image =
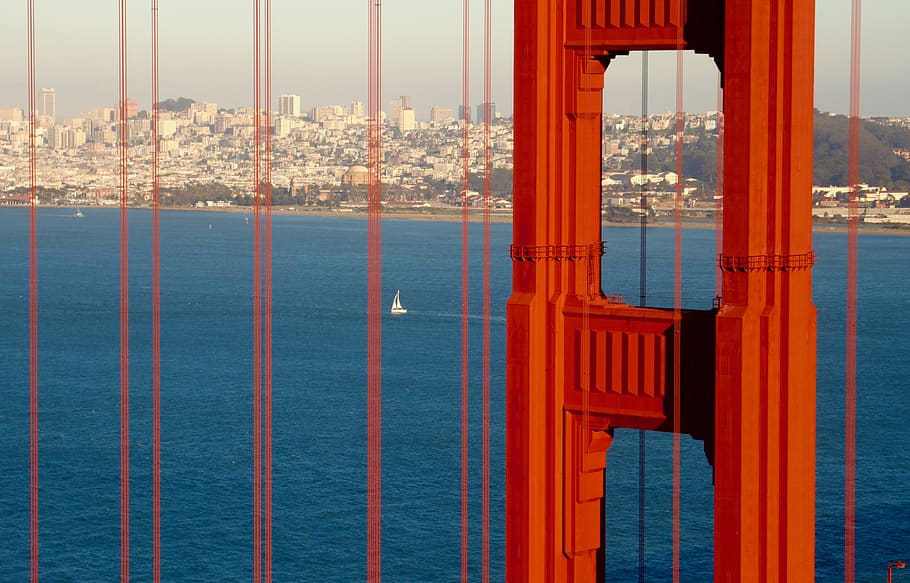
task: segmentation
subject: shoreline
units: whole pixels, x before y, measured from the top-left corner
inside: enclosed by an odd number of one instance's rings
[[[460,208],[449,211],[437,207],[427,211],[403,210],[405,211],[384,209],[382,215],[383,219],[439,222],[461,222],[462,218]],[[367,218],[367,212],[342,212],[327,210],[298,210],[297,206],[272,206],[273,214],[292,216],[305,216],[335,218]],[[203,208],[179,206],[160,207],[163,212],[212,212],[216,213],[253,214],[253,207],[236,206],[224,207],[207,207]],[[881,235],[910,236],[910,228],[899,226],[892,228],[881,226],[865,226],[859,225],[858,234]],[[848,226],[841,224],[828,224],[813,221],[812,229],[814,233],[848,233]],[[714,220],[682,220],[683,228],[704,229],[715,229]],[[100,208],[116,210],[119,206],[113,205],[94,206],[42,205],[38,208],[62,209],[81,208],[91,209]],[[491,223],[512,223],[512,212],[493,212],[489,215]],[[640,222],[616,222],[601,220],[602,226],[617,228],[640,228]],[[675,228],[673,221],[652,221],[648,223],[648,228]],[[472,223],[482,222],[483,216],[482,211],[469,211],[468,220]],[[130,206],[130,210],[152,211],[151,206]],[[0,208],[23,208],[14,206]]]

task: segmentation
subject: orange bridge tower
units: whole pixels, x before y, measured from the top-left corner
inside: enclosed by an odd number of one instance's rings
[[[811,300],[811,200],[813,120],[814,0],[515,0],[515,106],[513,292],[507,307],[506,567],[507,581],[591,582],[603,580],[601,507],[605,458],[614,427],[672,431],[675,327],[680,326],[680,431],[704,440],[714,468],[716,582],[814,582],[815,400],[815,310]],[[723,248],[717,264],[722,271],[722,300],[717,310],[684,312],[678,321],[672,310],[633,307],[607,298],[601,291],[600,154],[603,77],[612,57],[634,51],[681,48],[711,55],[723,74],[725,119]]]

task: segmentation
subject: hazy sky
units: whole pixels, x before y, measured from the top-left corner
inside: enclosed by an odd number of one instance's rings
[[[285,92],[301,94],[303,106],[349,103],[353,99],[366,100],[368,0],[334,0],[327,2],[273,0],[273,97]],[[185,96],[229,107],[252,104],[252,0],[159,0],[161,98]],[[113,0],[36,0],[38,87],[56,88],[58,117],[74,116],[98,106],[115,104],[118,96],[117,3]],[[409,95],[420,119],[425,119],[433,105],[457,107],[461,99],[462,1],[454,0],[384,0],[383,5],[383,108],[396,95]],[[910,78],[907,51],[896,48],[896,39],[904,39],[910,29],[910,3],[906,0],[866,0],[863,4],[862,87],[862,115],[910,115]],[[849,107],[849,57],[851,0],[817,0],[816,105],[822,110],[846,113]],[[3,0],[3,17],[0,21],[0,108],[27,105],[26,1]],[[150,104],[150,0],[129,0],[129,93],[146,109]],[[512,0],[493,0],[493,98],[500,112],[512,113]],[[606,111],[618,113],[640,113],[640,55],[615,59],[607,73]],[[692,112],[716,109],[717,71],[706,56],[688,55],[685,70],[685,109]],[[651,112],[674,110],[675,57],[672,52],[651,53]],[[472,0],[472,104],[482,101],[483,1]]]

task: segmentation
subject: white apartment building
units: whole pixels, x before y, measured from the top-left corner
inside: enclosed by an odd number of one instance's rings
[[[410,131],[416,129],[416,114],[414,108],[402,108],[399,113],[398,127],[400,131]]]
[[[301,99],[299,95],[289,94],[282,94],[279,98],[279,111],[280,115],[288,116],[299,117],[301,112]]]

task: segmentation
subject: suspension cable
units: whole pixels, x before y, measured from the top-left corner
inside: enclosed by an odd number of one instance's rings
[[[674,209],[674,305],[673,376],[673,509],[672,528],[673,532],[672,571],[673,583],[679,583],[680,577],[680,497],[681,475],[680,401],[681,397],[681,328],[682,268],[682,200],[683,168],[683,137],[684,125],[683,102],[683,47],[684,3],[680,2],[677,18],[676,81],[676,170],[677,178]]]
[[[265,303],[264,310],[264,414],[264,496],[264,553],[265,557],[264,574],[265,583],[271,583],[272,579],[272,390],[272,323],[273,317],[272,264],[272,132],[271,91],[272,87],[271,70],[272,53],[271,34],[271,0],[264,0],[264,98],[265,150],[264,173],[265,185],[264,274],[265,281],[264,286]]]
[[[119,164],[120,176],[119,189],[120,201],[120,438],[121,538],[121,581],[125,583],[129,581],[130,546],[129,485],[129,315],[129,261],[128,170],[127,51],[127,23],[126,0],[119,0],[119,147],[120,160]]]
[[[462,190],[461,194],[462,242],[462,278],[461,365],[462,369],[461,386],[461,582],[468,582],[469,530],[469,437],[469,272],[469,225],[467,193],[469,189],[470,143],[469,139],[470,129],[469,121],[470,41],[470,0],[463,0],[463,62],[461,123],[462,127]]]
[[[483,495],[482,502],[482,582],[488,583],[490,578],[490,405],[491,361],[490,349],[491,319],[491,182],[492,161],[491,154],[492,92],[491,84],[492,66],[491,0],[485,0],[484,25],[484,138],[483,142],[484,154],[483,230],[483,282],[482,389],[483,396],[482,415],[482,463],[483,467],[482,484]]]
[[[640,281],[639,306],[644,307],[647,301],[647,243],[648,207],[649,203],[648,190],[649,182],[646,177],[648,172],[649,124],[648,102],[649,98],[649,51],[642,51],[642,59],[641,138],[640,165],[643,178],[641,185],[640,200],[641,213],[640,220]]]
[[[722,72],[718,71],[717,100],[717,113],[716,130],[717,134],[715,208],[715,257],[719,257],[722,253],[723,235],[724,169],[724,105],[723,88],[721,83],[722,77]],[[715,265],[715,297],[720,299],[722,292],[722,272],[719,267]]]
[[[160,583],[160,495],[161,491],[160,476],[160,291],[160,189],[159,158],[160,154],[159,133],[160,112],[159,106],[158,63],[158,0],[152,0],[152,124],[151,130],[152,153],[152,361],[153,365],[152,376],[153,473],[152,486],[153,492],[153,583]]]
[[[844,583],[854,583],[855,527],[856,417],[856,363],[858,249],[858,202],[859,176],[859,129],[861,0],[852,0],[851,29],[850,100],[848,169],[850,186],[848,216],[848,253],[846,319],[846,371],[845,424],[844,545]]]
[[[253,0],[254,20],[253,46],[254,58],[254,77],[253,81],[254,105],[254,260],[253,280],[254,312],[253,348],[254,352],[253,407],[254,486],[253,563],[253,583],[260,583],[262,574],[262,413],[262,403],[263,358],[262,299],[262,223],[261,214],[262,188],[260,172],[261,168],[261,105],[260,68],[261,60],[260,49],[261,45],[260,34],[260,0]]]
[[[649,51],[642,51],[641,143],[640,162],[642,176],[640,204],[640,283],[639,306],[644,307],[647,302],[647,254],[648,212],[649,208],[648,195],[649,180],[647,180],[648,168],[649,126],[648,102],[649,98]],[[645,577],[645,531],[646,489],[646,430],[639,430],[638,505],[638,577],[639,583],[644,583]]]
[[[378,582],[381,578],[381,370],[382,339],[381,332],[382,252],[381,123],[381,0],[368,0],[369,6],[369,145],[368,164],[369,170],[368,241],[368,388],[368,542],[367,573],[369,583]]]
[[[38,511],[38,445],[39,434],[38,419],[38,299],[37,234],[37,178],[36,133],[37,113],[36,98],[35,43],[34,0],[28,0],[28,63],[29,153],[29,205],[29,323],[30,327],[29,340],[30,368],[29,379],[30,385],[29,422],[30,466],[30,579],[32,583],[38,583],[38,554],[39,550]]]

